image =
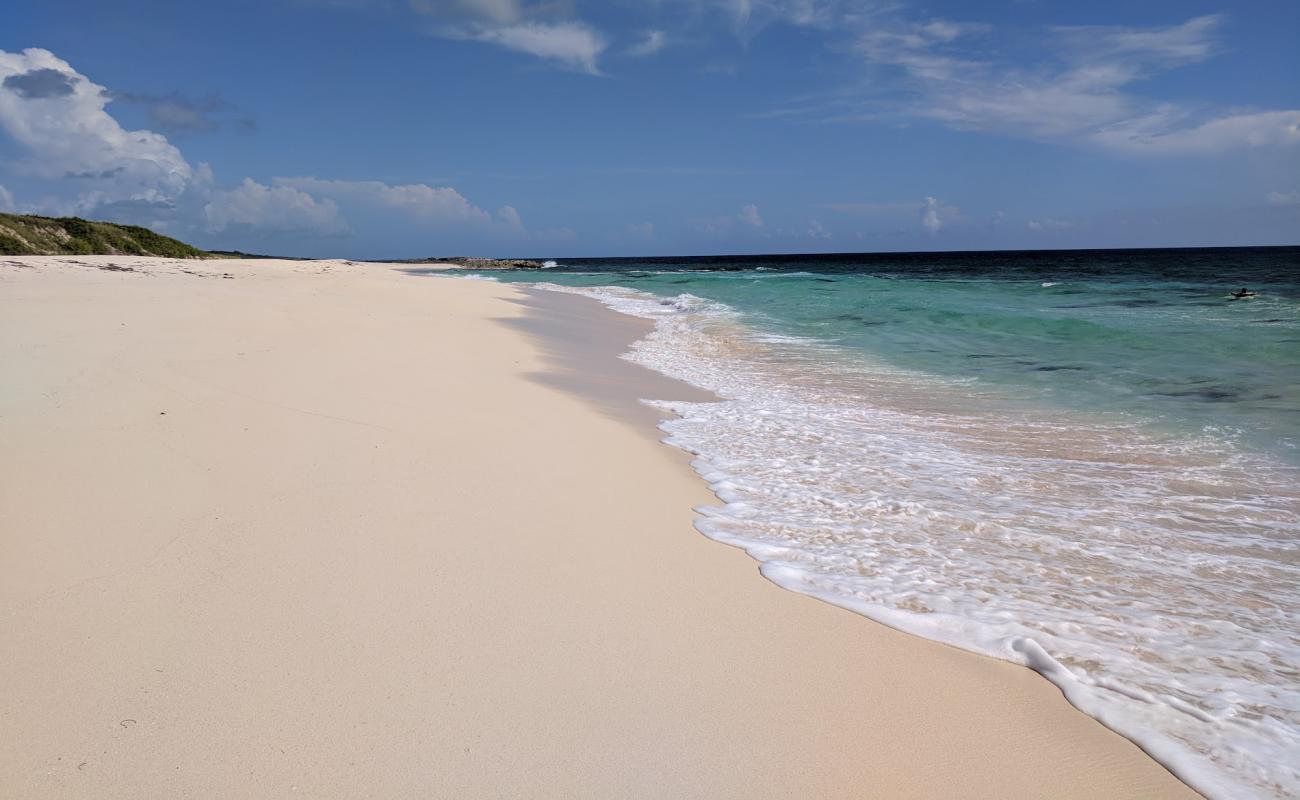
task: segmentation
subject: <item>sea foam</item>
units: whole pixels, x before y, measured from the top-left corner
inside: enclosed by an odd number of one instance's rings
[[[1220,439],[1159,435],[1126,418],[1026,408],[965,383],[894,368],[813,340],[760,334],[726,305],[687,295],[663,298],[623,288],[579,288],[540,284],[542,288],[591,296],[622,312],[654,320],[657,325],[625,357],[720,395],[718,403],[655,402],[675,416],[662,424],[667,441],[689,452],[722,505],[701,509],[700,532],[749,552],[770,580],[911,633],[1031,667],[1055,683],[1075,706],[1129,738],[1199,791],[1213,797],[1288,797],[1300,787],[1300,624],[1300,495],[1294,467],[1237,450]]]

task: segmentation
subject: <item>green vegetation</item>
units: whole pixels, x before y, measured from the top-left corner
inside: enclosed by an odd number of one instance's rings
[[[208,257],[207,253],[182,242],[159,234],[144,227],[86,220],[75,217],[54,218],[31,215],[0,214],[0,255],[80,255],[101,254],[197,258]]]

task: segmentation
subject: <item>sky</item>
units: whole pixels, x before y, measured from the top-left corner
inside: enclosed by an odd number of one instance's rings
[[[316,257],[387,258],[470,255],[533,257],[1300,244],[1300,2],[1168,0],[1072,3],[1026,0],[920,3],[865,0],[132,0],[7,0],[0,28],[0,210],[114,220],[145,225],[203,247]]]

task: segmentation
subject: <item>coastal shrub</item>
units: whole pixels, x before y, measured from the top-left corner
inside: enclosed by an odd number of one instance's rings
[[[91,223],[83,219],[76,217],[67,217],[56,220],[73,239],[89,239],[94,233]]]
[[[86,220],[78,217],[51,218],[33,215],[0,214],[0,226],[10,233],[0,234],[0,253],[11,255],[114,254],[184,258],[206,258],[206,253],[183,242],[164,236],[144,227]]]
[[[181,258],[203,257],[204,252],[187,244],[139,226],[121,226],[121,229],[130,235],[133,245],[154,255]]]
[[[23,255],[30,254],[30,249],[17,239],[11,236],[0,233],[0,254],[5,255]]]

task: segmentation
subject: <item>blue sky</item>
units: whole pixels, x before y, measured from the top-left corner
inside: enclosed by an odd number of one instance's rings
[[[152,226],[203,246],[289,254],[367,258],[462,254],[546,256],[1272,244],[1300,243],[1300,4],[1289,2],[865,2],[858,0],[270,0],[191,3],[180,0],[8,0],[0,35],[0,209],[114,219]]]

